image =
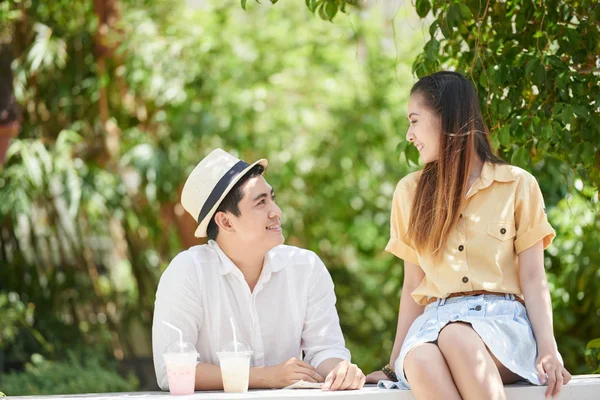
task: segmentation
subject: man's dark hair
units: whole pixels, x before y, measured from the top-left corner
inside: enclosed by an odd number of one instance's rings
[[[258,164],[251,169],[239,180],[225,197],[215,212],[207,228],[207,235],[209,239],[216,240],[220,229],[215,221],[215,215],[219,212],[229,212],[237,217],[241,214],[238,205],[243,197],[242,186],[251,178],[255,176],[262,175],[265,169],[262,165]]]

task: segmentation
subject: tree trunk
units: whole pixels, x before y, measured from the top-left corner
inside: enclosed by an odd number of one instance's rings
[[[8,43],[0,43],[0,77],[3,77],[0,80],[0,166],[4,163],[6,152],[10,144],[11,139],[19,134],[20,130],[20,109],[16,103],[13,90],[13,78],[11,66],[13,59],[12,46]]]

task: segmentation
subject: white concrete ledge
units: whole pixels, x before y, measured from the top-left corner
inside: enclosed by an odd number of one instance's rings
[[[193,395],[185,396],[172,396],[164,392],[142,392],[120,393],[91,394],[53,396],[36,396],[8,397],[12,399],[42,399],[46,400],[63,399],[112,400],[119,399],[134,400],[148,398],[152,400],[217,399],[273,399],[280,398],[300,400],[313,399],[327,399],[336,398],[368,400],[415,400],[409,391],[379,389],[371,385],[359,391],[335,392],[324,392],[312,389],[296,390],[253,390],[243,394],[229,394],[221,392],[197,392]],[[564,387],[561,393],[555,400],[600,400],[600,375],[580,375],[574,377],[570,383]],[[507,400],[543,400],[546,388],[530,385],[505,385]]]

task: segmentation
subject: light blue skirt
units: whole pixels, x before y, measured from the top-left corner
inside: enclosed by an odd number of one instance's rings
[[[400,354],[395,364],[395,371],[399,380],[397,387],[401,388],[408,387],[403,365],[405,358],[409,351],[422,344],[437,341],[439,333],[450,322],[462,322],[469,323],[476,332],[480,336],[491,352],[504,366],[527,381],[535,385],[541,385],[535,366],[537,355],[537,345],[525,307],[511,294],[505,295],[477,295],[440,299],[426,306],[423,314],[416,319],[411,326],[403,343]]]

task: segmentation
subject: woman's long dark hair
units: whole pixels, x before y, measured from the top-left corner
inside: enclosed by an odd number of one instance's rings
[[[439,156],[437,160],[426,164],[419,180],[416,195],[413,201],[408,236],[418,251],[428,253],[437,258],[446,244],[448,234],[458,221],[461,207],[466,196],[467,183],[472,163],[473,155],[477,154],[483,162],[504,163],[492,151],[489,139],[489,132],[484,122],[474,85],[460,73],[447,71],[443,71],[421,78],[413,87],[410,94],[420,96],[424,105],[441,119],[441,130],[439,150]]]

